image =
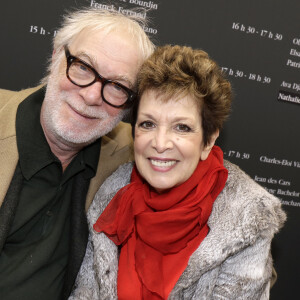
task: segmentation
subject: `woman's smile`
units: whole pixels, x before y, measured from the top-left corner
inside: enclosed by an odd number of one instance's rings
[[[151,164],[154,168],[155,170],[160,171],[169,171],[177,162],[176,160],[168,159],[148,158]]]

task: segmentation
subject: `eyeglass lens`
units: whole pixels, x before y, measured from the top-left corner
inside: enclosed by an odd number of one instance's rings
[[[86,86],[90,85],[96,81],[96,80],[101,81],[102,85],[102,95],[106,101],[113,105],[117,106],[122,105],[127,101],[129,96],[128,92],[116,83],[104,80],[102,80],[98,76],[97,72],[90,67],[79,61],[73,60],[70,65],[68,69],[68,75],[72,81],[74,83],[79,86]]]

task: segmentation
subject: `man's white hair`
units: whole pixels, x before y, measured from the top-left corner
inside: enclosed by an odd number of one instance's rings
[[[64,54],[62,50],[64,46],[69,45],[84,29],[93,30],[100,30],[106,34],[108,34],[113,31],[122,31],[129,34],[139,47],[141,60],[144,60],[150,56],[154,49],[154,45],[143,30],[143,26],[146,24],[146,20],[137,14],[128,16],[117,11],[91,8],[87,8],[72,12],[64,16],[64,18],[60,29],[58,29],[53,41],[53,48],[57,53],[61,52],[57,60],[56,58],[56,63],[60,62]],[[42,79],[42,83],[47,83],[49,74],[50,74],[52,67],[52,60],[51,60],[48,67],[48,73],[45,78]]]

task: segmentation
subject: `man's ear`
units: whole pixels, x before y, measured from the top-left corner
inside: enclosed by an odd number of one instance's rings
[[[54,48],[53,50],[51,59],[53,63],[54,58],[55,60],[56,51]]]
[[[219,130],[216,131],[216,132],[212,134],[208,143],[204,148],[201,154],[200,159],[202,160],[206,160],[208,156],[209,155],[211,150],[215,144],[216,139],[219,137]]]

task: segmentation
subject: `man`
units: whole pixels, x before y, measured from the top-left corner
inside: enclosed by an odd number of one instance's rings
[[[66,17],[63,25],[54,39],[54,49],[46,85],[18,92],[0,90],[0,202],[1,206],[0,211],[0,300],[66,299],[72,288],[85,252],[88,234],[85,212],[102,182],[121,164],[131,159],[131,139],[130,126],[123,123],[117,125],[124,115],[135,96],[134,91],[136,75],[143,60],[152,53],[153,46],[138,23],[134,20],[114,12],[89,9],[73,13]]]

